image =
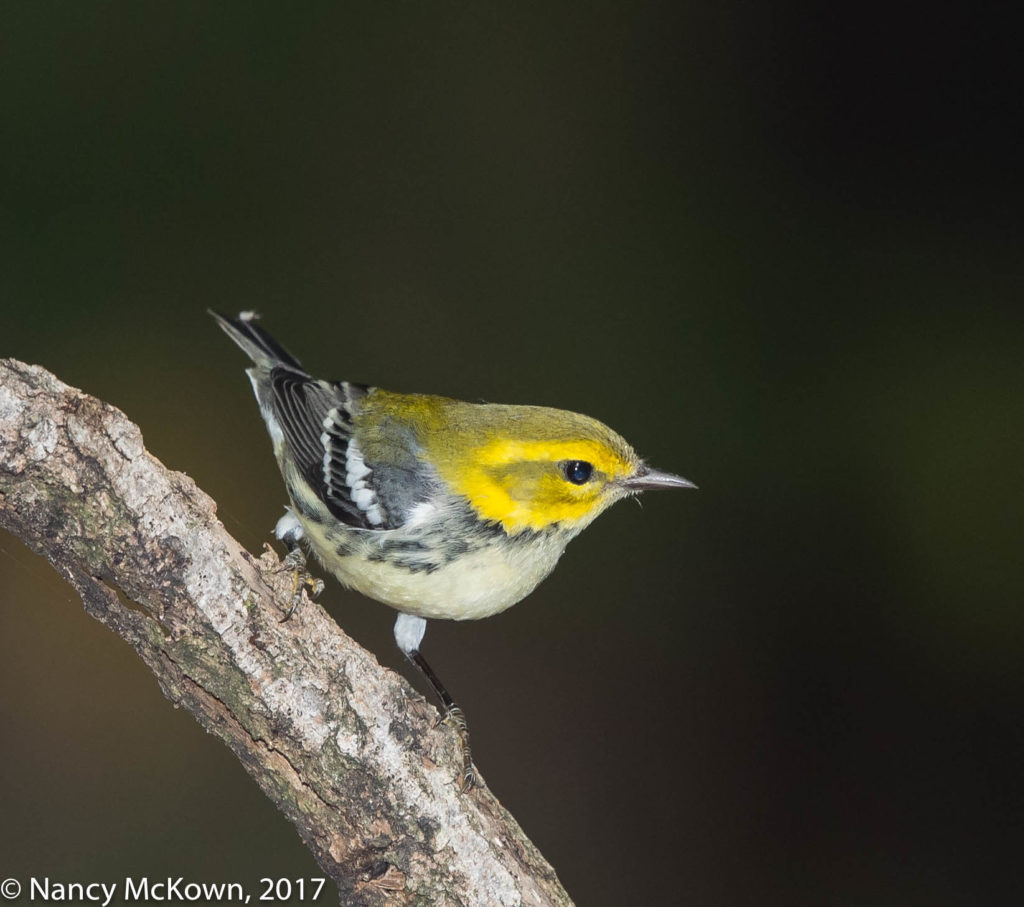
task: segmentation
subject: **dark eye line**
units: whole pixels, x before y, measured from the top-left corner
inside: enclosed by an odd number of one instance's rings
[[[571,483],[577,485],[583,485],[591,478],[593,471],[593,466],[589,462],[581,460],[567,460],[560,464],[565,478]]]

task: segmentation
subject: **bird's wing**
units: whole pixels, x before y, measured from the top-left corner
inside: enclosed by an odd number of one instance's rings
[[[403,526],[414,505],[428,498],[433,486],[430,472],[418,457],[414,439],[398,430],[393,433],[386,463],[379,459],[367,461],[353,436],[353,419],[361,399],[373,389],[353,383],[316,380],[287,368],[274,368],[269,376],[274,413],[293,458],[306,481],[340,521],[357,529],[386,530]]]

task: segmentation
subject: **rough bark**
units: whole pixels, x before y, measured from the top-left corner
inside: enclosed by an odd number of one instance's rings
[[[408,684],[351,641],[317,603],[304,601],[290,622],[280,621],[291,600],[292,579],[270,549],[255,559],[230,537],[215,515],[215,504],[187,475],[169,470],[145,450],[140,430],[117,409],[64,384],[42,368],[0,359],[0,524],[48,559],[79,593],[88,612],[132,645],[155,675],[166,698],[187,708],[206,729],[222,739],[297,830],[327,875],[338,884],[341,904],[567,905],[571,903],[552,869],[484,784],[462,796],[455,787],[460,758],[456,735],[446,726],[435,726],[437,714]]]

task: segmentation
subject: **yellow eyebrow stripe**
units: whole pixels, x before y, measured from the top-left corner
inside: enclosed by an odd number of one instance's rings
[[[585,460],[610,477],[615,477],[629,473],[629,465],[615,455],[604,445],[589,440],[563,441],[527,441],[507,439],[497,439],[477,449],[473,458],[479,466],[500,466],[515,462],[535,461],[554,462],[565,460]]]

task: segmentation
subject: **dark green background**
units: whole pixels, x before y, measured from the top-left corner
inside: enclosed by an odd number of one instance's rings
[[[674,4],[415,4],[3,3],[0,41],[0,353],[47,366],[64,380],[116,404],[142,426],[149,450],[213,495],[229,532],[258,551],[285,501],[239,354],[204,313],[252,308],[315,373],[405,390],[578,409],[612,424],[655,464],[697,481],[700,492],[647,496],[643,509],[620,504],[573,544],[553,577],[516,609],[478,624],[430,624],[424,650],[469,714],[479,768],[582,905],[998,904],[1019,881],[1022,839],[1024,350],[1019,33],[985,13],[875,4],[698,2]],[[0,537],[1,876],[89,881],[172,874],[206,882],[317,875],[315,863],[223,746],[168,703],[129,648],[84,614],[72,591],[14,538]],[[347,631],[398,670],[389,610],[331,585],[322,600]]]

